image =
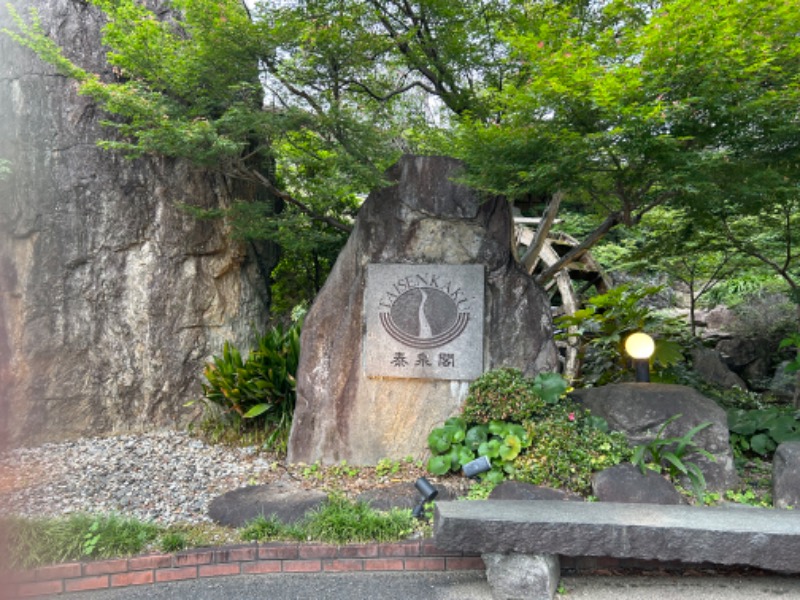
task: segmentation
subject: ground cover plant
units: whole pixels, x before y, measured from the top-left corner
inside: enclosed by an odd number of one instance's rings
[[[484,481],[495,484],[507,478],[589,494],[591,474],[630,458],[631,450],[622,434],[609,432],[605,422],[564,399],[568,384],[559,374],[547,373],[528,379],[518,369],[503,368],[487,372],[472,383],[460,416],[449,419],[443,426],[432,430],[428,440],[432,456],[428,462],[428,470],[436,475],[459,472],[467,463],[481,456],[488,457],[492,466],[491,470],[478,476]]]

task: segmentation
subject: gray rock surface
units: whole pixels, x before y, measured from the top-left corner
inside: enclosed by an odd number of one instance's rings
[[[687,454],[683,459],[697,464],[703,472],[709,491],[720,492],[734,487],[738,480],[729,441],[729,433],[726,413],[721,407],[692,388],[677,385],[648,383],[624,383],[577,390],[572,394],[573,398],[585,406],[595,415],[606,419],[611,429],[624,433],[632,446],[652,441],[663,424],[674,415],[683,415],[668,425],[661,438],[670,438],[683,435],[695,426],[708,422],[713,423],[695,435],[692,440],[715,457],[714,462],[699,454]]]
[[[730,369],[716,350],[701,347],[692,351],[693,368],[705,382],[714,385],[725,388],[729,388],[738,387],[743,390],[747,389],[747,385],[744,380]]]
[[[554,489],[517,481],[503,481],[492,489],[489,495],[489,499],[494,500],[544,500],[583,501],[583,497],[563,490]]]
[[[492,590],[492,596],[494,600],[550,600],[556,596],[560,574],[560,562],[557,555],[532,555],[487,553],[482,555],[486,570],[486,578]]]
[[[308,511],[319,508],[327,500],[327,494],[317,490],[304,490],[284,481],[279,481],[269,484],[248,486],[229,491],[213,499],[209,505],[208,515],[211,520],[220,525],[239,528],[259,517],[269,518],[273,517],[285,524],[293,524],[301,520]]]
[[[773,471],[773,504],[778,508],[789,508],[800,509],[800,442],[784,442],[778,446],[774,455],[772,467]]]
[[[624,463],[604,470],[595,474],[592,480],[592,491],[599,501],[608,502],[658,504],[686,504],[684,498],[666,478],[649,470],[644,475],[639,468],[629,463]]]
[[[512,221],[507,201],[497,198],[487,198],[452,181],[461,172],[461,164],[445,157],[405,157],[386,173],[392,184],[371,193],[361,208],[353,233],[305,320],[302,334],[296,408],[289,443],[289,462],[372,464],[385,457],[426,456],[428,432],[459,411],[468,390],[468,381],[366,378],[363,367],[363,297],[367,263],[437,264],[485,264],[484,341],[484,370],[505,366],[517,367],[529,375],[557,368],[557,353],[553,340],[549,301],[541,288],[515,264],[511,252]]]
[[[440,549],[487,553],[559,554],[566,556],[603,556],[730,565],[748,565],[771,570],[800,573],[800,519],[794,511],[767,509],[607,503],[586,503],[534,501],[437,502],[434,527],[435,543]]]
[[[16,444],[184,423],[188,413],[183,405],[200,394],[198,376],[207,357],[219,351],[225,338],[241,344],[250,338],[252,325],[263,322],[266,289],[249,248],[228,238],[222,224],[198,221],[179,209],[179,202],[212,209],[230,202],[233,192],[225,180],[179,162],[146,158],[130,160],[97,147],[97,141],[110,135],[98,122],[105,117],[87,97],[77,95],[77,86],[6,35],[0,35],[0,158],[10,160],[11,175],[0,181],[0,424]],[[111,79],[100,42],[101,15],[91,3],[69,0],[11,1],[24,16],[32,8],[38,9],[44,31],[81,65]],[[13,28],[5,2],[0,7],[0,27]]]
[[[356,500],[370,505],[373,509],[387,511],[393,509],[414,509],[422,498],[413,482],[402,482],[385,487],[368,490],[358,495]],[[452,500],[457,496],[454,492],[444,485],[435,485],[438,492],[435,501]]]

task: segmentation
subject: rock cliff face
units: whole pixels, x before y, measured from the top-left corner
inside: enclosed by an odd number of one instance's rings
[[[78,95],[75,83],[61,76],[7,36],[0,33],[0,159],[8,160],[11,171],[0,183],[0,438],[19,443],[174,425],[188,418],[184,403],[200,394],[199,377],[205,360],[220,349],[224,338],[243,344],[265,315],[266,287],[248,248],[230,241],[219,223],[199,222],[176,207],[180,202],[212,208],[230,202],[231,191],[222,178],[178,162],[153,159],[128,160],[96,147],[96,141],[108,133],[98,124],[102,116],[91,101]],[[12,4],[24,15],[31,6],[39,11],[44,29],[83,67],[100,72],[105,65],[100,39],[101,16],[81,0],[15,0]],[[0,7],[0,26],[10,25],[6,6]]]

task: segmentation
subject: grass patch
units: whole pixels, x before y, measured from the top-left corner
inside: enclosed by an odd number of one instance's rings
[[[304,519],[295,525],[286,525],[273,518],[260,517],[238,531],[210,524],[162,526],[125,517],[76,514],[65,517],[32,519],[15,517],[3,519],[0,527],[8,533],[10,567],[17,569],[28,569],[57,563],[126,557],[154,550],[171,553],[191,548],[229,544],[238,540],[255,541],[316,541],[336,544],[397,541],[409,537],[419,525],[408,510],[376,511],[364,502],[354,502],[340,495],[332,495],[318,510],[309,512]]]
[[[364,502],[353,502],[340,495],[332,495],[321,507],[308,513],[304,519],[293,525],[285,525],[273,517],[260,517],[251,522],[242,531],[242,539],[249,541],[267,541],[282,540],[315,541],[338,544],[367,542],[372,541],[380,542],[395,541],[407,538],[413,533],[416,527],[416,523],[409,509],[393,509],[389,511],[376,511]]]
[[[5,523],[8,536],[12,567],[25,569],[45,565],[79,560],[113,558],[141,553],[159,534],[159,528],[153,524],[114,515],[106,516],[77,514],[62,518],[32,519],[10,518]]]

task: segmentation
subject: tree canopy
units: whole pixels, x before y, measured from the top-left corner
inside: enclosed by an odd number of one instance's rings
[[[133,157],[151,153],[182,158],[264,187],[268,202],[235,205],[226,215],[240,224],[241,236],[272,238],[296,256],[332,257],[343,240],[363,194],[381,183],[381,173],[403,152],[451,154],[467,162],[469,184],[542,210],[552,202],[597,215],[596,226],[563,262],[573,260],[616,227],[637,225],[654,208],[664,205],[716,237],[718,251],[749,254],[779,274],[796,294],[800,280],[796,243],[800,176],[800,47],[794,0],[623,1],[531,0],[259,0],[251,10],[237,0],[171,0],[168,12],[155,12],[136,0],[89,0],[109,16],[103,37],[116,78],[107,80],[69,61],[37,25],[35,13],[18,19],[15,37],[72,78],[107,111],[113,132],[100,144]],[[546,281],[563,263],[540,275]],[[680,249],[680,239],[663,247]]]

